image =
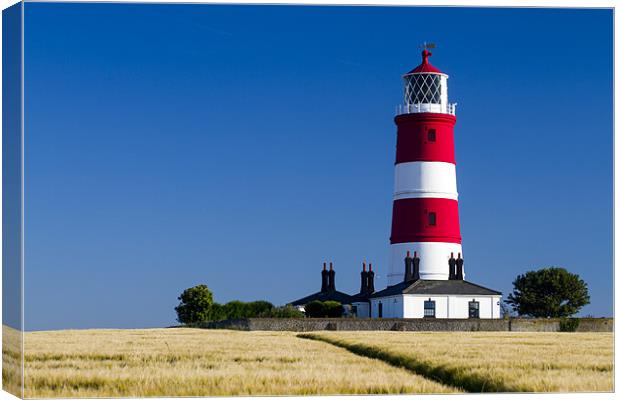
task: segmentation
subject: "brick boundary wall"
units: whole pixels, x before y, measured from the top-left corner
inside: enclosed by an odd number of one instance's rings
[[[560,319],[529,319],[523,318],[501,319],[378,319],[356,318],[248,318],[201,323],[197,327],[209,329],[227,329],[251,331],[294,331],[301,332],[326,330],[341,331],[481,331],[549,332],[560,332]],[[613,318],[579,318],[580,322],[577,332],[613,332]]]

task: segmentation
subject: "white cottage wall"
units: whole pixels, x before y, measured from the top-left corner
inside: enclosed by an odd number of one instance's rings
[[[378,318],[378,304],[383,303],[383,318],[424,318],[424,302],[430,299],[435,302],[435,318],[444,318],[465,319],[469,318],[469,302],[474,300],[479,302],[479,317],[484,319],[487,318],[500,318],[500,308],[499,304],[501,297],[497,296],[469,295],[465,296],[455,295],[413,295],[407,294],[403,295],[386,297],[372,300],[373,318]]]
[[[398,296],[394,296],[384,297],[377,299],[371,300],[372,318],[379,318],[379,304],[383,305],[382,306],[382,318],[404,318],[403,311],[403,294]]]

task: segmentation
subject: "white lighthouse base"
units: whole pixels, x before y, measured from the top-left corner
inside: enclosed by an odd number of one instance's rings
[[[405,266],[404,260],[408,250],[412,258],[415,250],[420,260],[420,278],[424,280],[448,280],[449,276],[449,266],[448,261],[452,252],[456,259],[459,252],[463,258],[461,243],[433,242],[419,242],[417,243],[403,243],[393,244],[389,247],[391,252],[390,259],[390,264],[388,276],[388,286],[402,282],[404,278]],[[465,278],[465,273],[463,270],[463,275]]]

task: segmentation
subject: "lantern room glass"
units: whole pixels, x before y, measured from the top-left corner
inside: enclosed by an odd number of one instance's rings
[[[431,74],[417,73],[404,76],[405,85],[404,100],[406,105],[415,104],[441,104],[441,76],[438,74]]]

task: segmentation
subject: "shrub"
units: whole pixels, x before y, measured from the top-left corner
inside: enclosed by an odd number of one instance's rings
[[[260,317],[281,318],[299,318],[304,317],[304,314],[296,308],[290,305],[279,307],[275,307],[264,313],[260,315]]]
[[[237,300],[235,300],[227,303],[223,306],[226,319],[235,319],[244,318],[248,317],[249,310],[248,304]]]
[[[344,311],[342,304],[336,301],[327,301],[323,302],[315,300],[305,305],[305,313],[307,317],[322,318],[326,317],[333,318],[337,318],[341,317]]]
[[[578,318],[561,318],[559,324],[560,332],[574,332],[578,329],[579,325],[580,322]]]
[[[267,301],[262,300],[258,301],[255,301],[247,303],[248,313],[248,317],[260,317],[269,314],[274,307],[274,305]]]
[[[245,302],[234,300],[222,305],[215,302],[212,306],[208,316],[208,320],[213,321],[232,319],[263,317],[269,316],[274,307],[270,302],[264,301]]]
[[[208,316],[208,320],[211,321],[216,321],[223,320],[227,319],[226,314],[226,312],[223,305],[218,303],[214,303],[212,306]]]

